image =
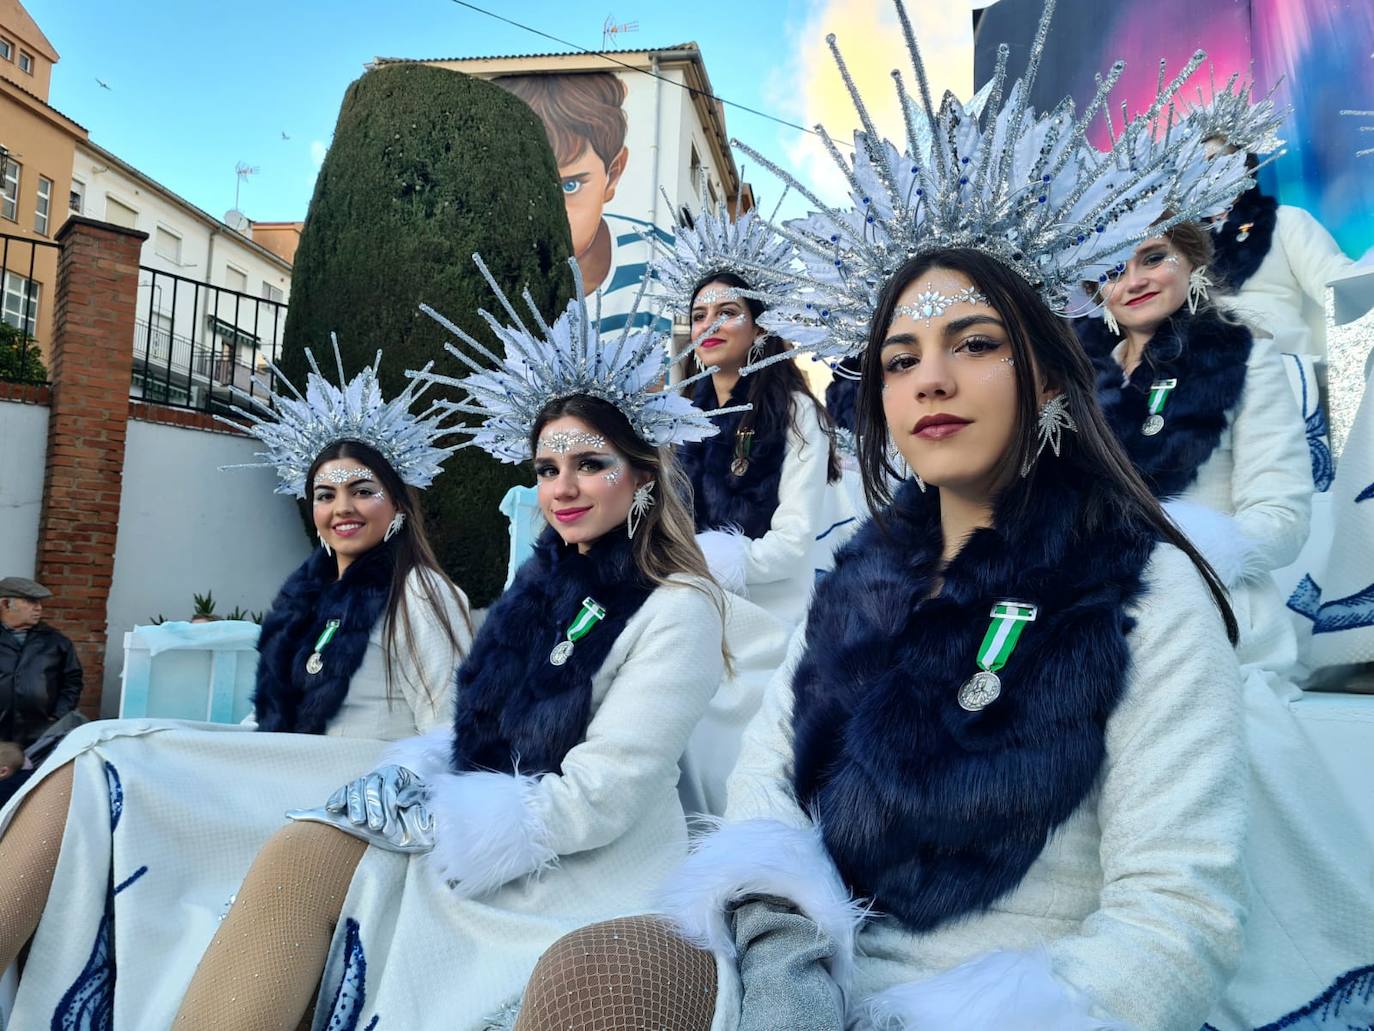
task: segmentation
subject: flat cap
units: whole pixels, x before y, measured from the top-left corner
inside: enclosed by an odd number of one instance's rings
[[[0,580],[0,598],[15,597],[38,601],[52,597],[52,592],[34,580],[22,577],[6,577]]]

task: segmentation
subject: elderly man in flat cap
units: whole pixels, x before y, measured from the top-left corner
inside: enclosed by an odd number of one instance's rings
[[[67,637],[41,621],[43,600],[53,593],[33,580],[20,577],[0,578],[0,740],[13,741],[26,749],[77,707],[82,690],[84,676],[73,645]]]

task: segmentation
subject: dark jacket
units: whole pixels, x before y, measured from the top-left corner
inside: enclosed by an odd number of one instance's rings
[[[83,685],[83,673],[73,645],[67,637],[41,621],[29,631],[22,647],[17,637],[6,628],[0,627],[0,740],[12,740],[26,747],[38,738],[51,723],[74,709],[79,701]]]

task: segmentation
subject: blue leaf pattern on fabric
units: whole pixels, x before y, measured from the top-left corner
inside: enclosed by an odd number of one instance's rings
[[[1334,463],[1328,441],[1329,430],[1325,410],[1318,404],[1312,414],[1305,416],[1305,431],[1310,453],[1313,480],[1317,492],[1329,491],[1334,479]],[[1309,405],[1309,393],[1306,372],[1301,362],[1294,356],[1285,353],[1284,357],[1292,359],[1300,380],[1302,411],[1306,412]]]
[[[345,939],[343,953],[343,971],[331,1006],[330,1017],[326,1026],[329,1031],[358,1031],[366,1001],[366,958],[360,935],[360,925],[356,919],[350,917],[345,920]],[[375,1015],[362,1031],[374,1031],[379,1021],[379,1015]]]
[[[1271,1023],[1259,1027],[1254,1031],[1365,1031],[1374,1026],[1374,965],[1351,970],[1337,978],[1328,989],[1309,1003]],[[1206,1024],[1201,1031],[1217,1031],[1212,1025]]]
[[[1372,483],[1361,492],[1355,499],[1355,503],[1358,503],[1369,500],[1374,497],[1374,483]]]
[[[1320,587],[1309,574],[1302,578],[1287,602],[1288,608],[1313,621],[1313,634],[1331,633],[1374,626],[1374,583],[1355,594],[1322,603]]]

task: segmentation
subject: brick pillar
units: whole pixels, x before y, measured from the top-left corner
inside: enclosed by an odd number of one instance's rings
[[[107,601],[111,586],[119,519],[132,364],[140,249],[148,234],[73,215],[55,236],[61,246],[54,301],[54,325],[50,359],[51,396],[45,476],[35,577],[55,594],[45,605],[45,618],[74,642],[85,673],[81,710],[90,717],[99,716],[107,626]]]

